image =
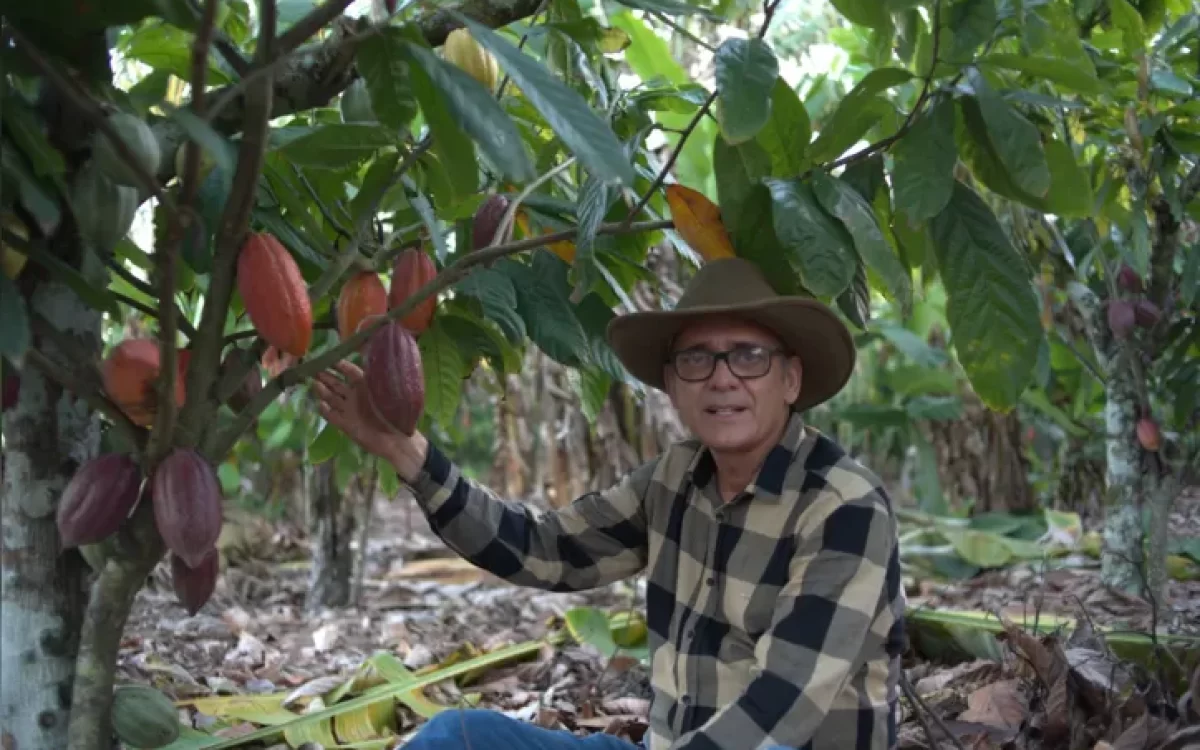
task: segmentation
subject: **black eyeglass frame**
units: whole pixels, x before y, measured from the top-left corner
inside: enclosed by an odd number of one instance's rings
[[[714,352],[702,347],[693,347],[671,352],[666,359],[678,377],[685,382],[702,382],[712,377],[720,361],[725,361],[728,368],[733,375],[743,380],[750,380],[764,377],[771,372],[773,361],[776,356],[787,356],[786,350],[779,348],[756,344],[739,344],[730,349]],[[729,357],[736,352],[743,352],[747,350],[762,350],[768,354],[766,368],[760,373],[752,375],[742,375],[736,371]],[[711,365],[705,376],[692,378],[684,377],[679,368],[677,360],[680,355],[702,353],[710,357]]]

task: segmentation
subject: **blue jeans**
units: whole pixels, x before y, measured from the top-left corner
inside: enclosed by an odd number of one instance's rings
[[[452,708],[441,712],[428,721],[408,743],[403,746],[404,750],[491,750],[499,748],[506,750],[637,750],[641,747],[611,735],[596,733],[581,738],[563,730],[551,730],[511,718],[498,712],[484,709],[458,709]]]

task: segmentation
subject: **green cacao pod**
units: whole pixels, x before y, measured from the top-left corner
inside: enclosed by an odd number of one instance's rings
[[[68,483],[59,502],[56,520],[63,550],[98,542],[109,537],[121,527],[138,500],[142,478],[138,465],[129,454],[109,453],[88,461],[77,470]]]
[[[73,184],[71,198],[80,236],[93,245],[96,250],[105,253],[110,252],[120,240],[127,235],[133,223],[139,203],[138,191],[134,188],[118,185],[104,176],[94,162],[84,165],[76,176]]]
[[[111,713],[113,729],[119,739],[129,746],[140,750],[164,747],[176,741],[180,734],[180,725],[175,706],[167,696],[152,687],[140,685],[119,686],[114,693]]]
[[[340,103],[340,110],[342,121],[348,123],[367,122],[372,123],[377,121],[373,110],[369,92],[364,79],[360,78],[352,82],[342,93]]]
[[[413,434],[424,408],[425,392],[421,355],[415,338],[411,332],[398,322],[391,322],[378,328],[368,341],[364,357],[364,378],[367,394],[367,403],[377,418],[392,429],[409,436]]]
[[[129,113],[117,111],[108,117],[108,121],[122,142],[126,144],[138,162],[151,175],[155,175],[160,166],[162,158],[162,149],[149,126],[139,118]],[[114,183],[130,187],[142,187],[132,167],[105,133],[97,129],[92,141],[92,159],[99,169]]]

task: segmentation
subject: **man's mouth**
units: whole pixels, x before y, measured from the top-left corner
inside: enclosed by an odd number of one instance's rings
[[[721,416],[728,416],[742,413],[742,412],[746,411],[745,407],[735,406],[711,406],[705,408],[705,412],[712,415]]]

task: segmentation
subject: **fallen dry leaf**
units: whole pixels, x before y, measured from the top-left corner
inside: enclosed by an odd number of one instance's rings
[[[1017,729],[1027,716],[1027,707],[1021,694],[1016,680],[1006,680],[982,686],[968,696],[968,709],[958,717],[960,721],[984,724],[1002,729]]]

